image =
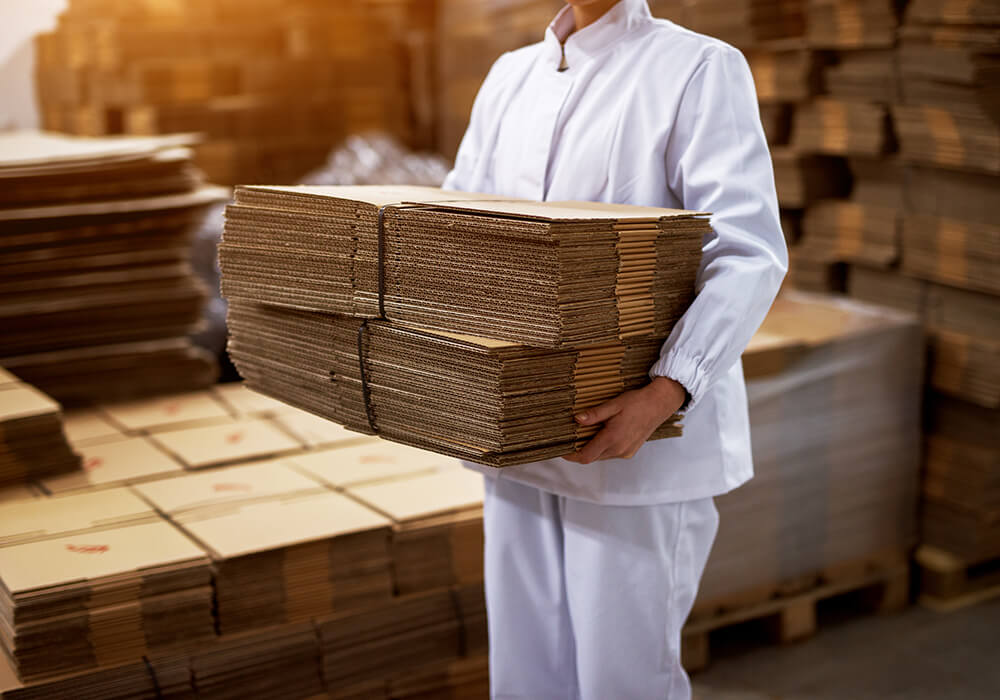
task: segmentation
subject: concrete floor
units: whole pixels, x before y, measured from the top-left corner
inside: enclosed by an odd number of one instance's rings
[[[712,665],[706,670],[693,676],[696,700],[1000,700],[1000,598],[945,615],[915,606],[900,614],[885,617],[845,615],[843,611],[821,611],[819,633],[807,641],[783,647],[760,644],[758,631],[749,628],[725,630],[712,638]]]

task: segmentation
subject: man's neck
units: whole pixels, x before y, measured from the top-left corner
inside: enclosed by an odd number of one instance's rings
[[[578,31],[595,22],[599,19],[620,0],[599,0],[595,2],[582,5],[573,5],[572,7],[575,23],[575,27],[574,31]]]

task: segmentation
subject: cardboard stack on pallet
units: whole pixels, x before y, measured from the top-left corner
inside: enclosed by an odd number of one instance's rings
[[[0,136],[0,181],[5,182],[0,200],[0,219],[4,232],[0,245],[0,316],[4,330],[0,342],[0,360],[6,368],[66,404],[206,386],[214,380],[215,362],[186,339],[199,320],[205,292],[190,266],[190,238],[205,205],[226,197],[225,189],[204,185],[200,174],[192,165],[188,139],[174,137],[102,139],[76,138],[36,132],[14,132]]]
[[[351,134],[371,130],[387,131],[408,143],[411,137],[409,84],[403,50],[371,3],[328,3],[317,0],[252,0],[237,3],[230,0],[159,2],[101,2],[71,0],[55,31],[38,36],[36,79],[44,128],[86,135],[201,132],[205,139],[197,146],[197,161],[212,181],[224,183],[293,180],[321,164],[332,147]]]
[[[1000,70],[1000,11],[993,2],[975,2],[958,5],[929,0],[912,0],[908,5],[897,54],[899,82],[898,103],[892,110],[900,148],[898,215],[898,267],[874,270],[870,263],[850,269],[848,292],[853,296],[917,312],[924,321],[930,346],[927,402],[926,474],[923,487],[923,546],[917,557],[925,570],[925,595],[939,604],[974,589],[978,581],[943,584],[1000,558],[1000,513],[994,498],[994,482],[1000,478],[1000,453],[989,437],[1000,406],[1000,327],[996,318],[1000,294],[1000,260],[995,193],[1000,182],[1000,127],[996,83]]]
[[[0,490],[37,478],[78,470],[81,464],[80,458],[72,449],[67,441],[62,418],[62,409],[57,402],[31,385],[22,382],[0,366]]]

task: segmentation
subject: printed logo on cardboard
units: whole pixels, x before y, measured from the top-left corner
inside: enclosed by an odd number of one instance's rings
[[[237,444],[243,441],[245,437],[244,431],[238,431],[226,435],[225,440],[228,444]]]
[[[83,461],[82,467],[86,471],[92,471],[104,465],[105,461],[102,457],[96,456],[91,456]]]

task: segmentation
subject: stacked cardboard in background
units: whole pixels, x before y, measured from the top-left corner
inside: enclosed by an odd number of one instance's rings
[[[196,388],[212,383],[216,369],[212,358],[196,350],[186,338],[199,321],[205,292],[191,270],[191,236],[205,205],[226,197],[225,189],[206,185],[192,164],[188,139],[173,137],[122,139],[87,139],[32,132],[14,132],[0,136],[0,219],[5,234],[0,239],[0,318],[4,331],[0,339],[0,360],[9,370],[65,403]]]
[[[481,697],[486,680],[485,617],[482,584],[482,478],[435,454],[363,437],[338,445],[299,449],[271,458],[186,473],[181,470],[145,477],[130,487],[91,486],[76,493],[0,506],[0,560],[23,551],[19,576],[39,576],[43,570],[30,547],[63,547],[51,555],[62,574],[46,586],[84,586],[62,560],[75,554],[88,563],[144,527],[191,536],[199,573],[212,562],[212,600],[218,613],[218,638],[193,644],[179,626],[207,618],[200,589],[193,594],[191,615],[169,619],[158,613],[157,596],[179,596],[183,591],[160,592],[150,585],[128,588],[152,599],[130,600],[90,618],[54,647],[67,671],[100,663],[98,668],[63,677],[33,678],[41,663],[32,644],[59,627],[19,617],[16,658],[26,681],[0,655],[0,692],[10,700],[53,696],[156,697],[156,692],[237,693],[267,698],[350,697]],[[794,581],[903,557],[913,538],[918,441],[919,329],[914,319],[856,304],[811,297],[782,299],[745,355],[758,478],[720,501],[723,521],[697,607],[699,614],[767,597]],[[232,425],[247,417],[277,421],[290,409],[237,386],[125,405],[105,405],[70,417],[71,435],[87,449],[184,430]],[[144,638],[148,664],[113,645],[113,628]],[[220,445],[219,464],[240,459],[240,444]],[[95,590],[106,581],[92,573],[86,585]],[[157,558],[159,549],[147,545],[141,556]],[[150,642],[170,638],[179,644],[171,648]]]
[[[67,441],[63,425],[61,406],[50,397],[31,385],[22,382],[0,366],[0,490],[34,479],[75,470],[81,466],[81,459],[72,449]]]
[[[1000,510],[996,499],[1000,468],[1000,451],[990,437],[1000,411],[1000,284],[1000,232],[996,193],[1000,183],[1000,111],[997,88],[1000,71],[1000,14],[991,3],[948,4],[929,0],[912,0],[908,7],[897,56],[900,83],[898,104],[892,108],[905,175],[898,206],[900,251],[898,268],[877,271],[867,267],[851,269],[848,290],[852,295],[918,312],[926,325],[930,348],[928,378],[923,524],[924,559],[954,561],[958,567],[970,567],[1000,557]]]
[[[213,182],[289,182],[319,165],[333,146],[349,135],[373,129],[388,132],[409,143],[411,139],[410,97],[404,50],[370,2],[330,3],[314,0],[252,0],[235,4],[229,0],[121,3],[71,1],[54,31],[37,37],[36,80],[44,128],[86,135],[201,132],[205,139],[197,148],[197,161]]]

